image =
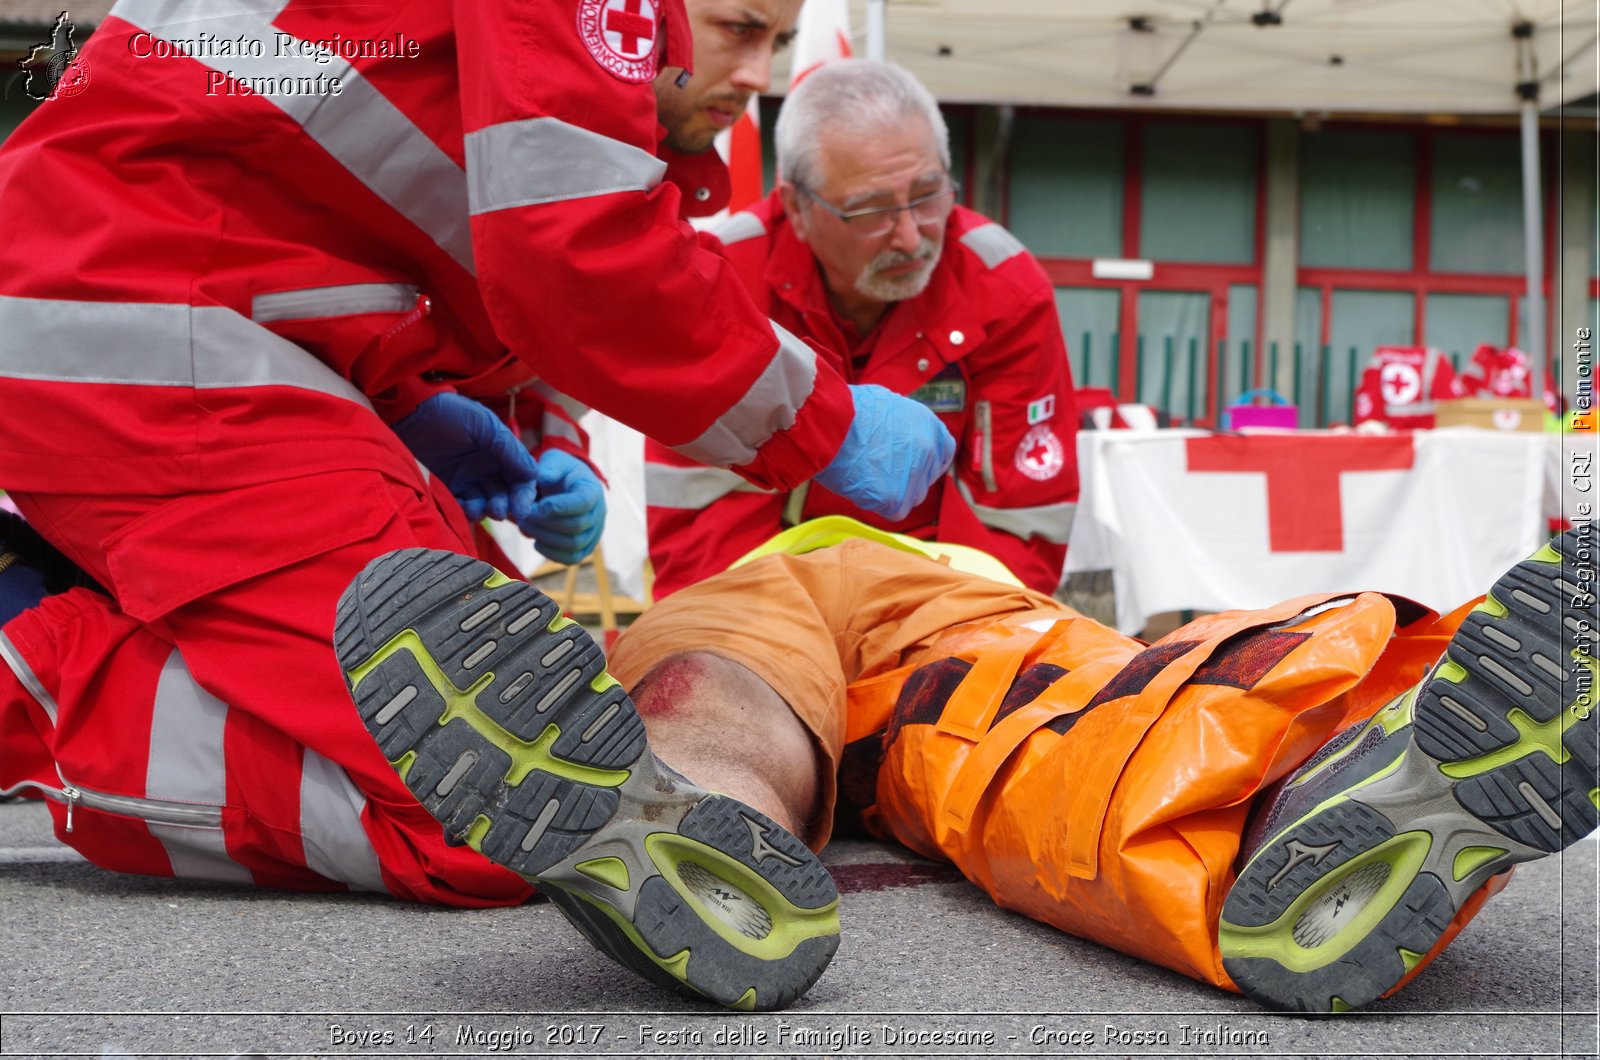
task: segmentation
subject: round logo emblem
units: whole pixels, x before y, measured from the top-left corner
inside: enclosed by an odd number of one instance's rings
[[[656,62],[657,9],[655,0],[581,0],[578,13],[578,29],[586,47],[600,65],[619,79],[636,83],[651,82],[657,73]]]
[[[1516,431],[1521,427],[1522,415],[1520,410],[1513,408],[1502,408],[1493,410],[1492,418],[1496,428],[1505,431]]]
[[[1422,397],[1422,380],[1417,368],[1409,364],[1399,363],[1391,363],[1383,365],[1380,378],[1383,397],[1387,405],[1400,406],[1416,403]]]
[[[56,98],[68,98],[78,95],[88,87],[89,79],[89,71],[86,63],[80,55],[67,65],[56,85],[54,94]]]
[[[1064,466],[1064,448],[1060,440],[1047,424],[1039,424],[1030,429],[1019,442],[1015,455],[1015,465],[1020,472],[1029,478],[1038,481],[1047,480],[1057,475]]]

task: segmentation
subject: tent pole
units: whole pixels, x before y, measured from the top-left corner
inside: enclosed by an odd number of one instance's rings
[[[1522,78],[1516,87],[1521,101],[1521,148],[1526,276],[1527,329],[1531,392],[1535,399],[1542,400],[1549,352],[1545,333],[1543,220],[1539,136],[1538,84],[1533,48],[1533,25],[1525,22],[1514,27],[1513,34],[1517,41]]]
[[[1521,120],[1522,160],[1527,297],[1527,329],[1533,397],[1542,397],[1548,352],[1545,331],[1545,322],[1543,262],[1544,257],[1538,111],[1537,102],[1529,100],[1522,104]]]
[[[886,12],[887,0],[867,0],[866,15],[866,58],[877,61],[883,61],[886,57]]]

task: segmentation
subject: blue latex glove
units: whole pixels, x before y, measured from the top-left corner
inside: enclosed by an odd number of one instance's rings
[[[538,467],[522,441],[489,409],[470,398],[447,392],[428,397],[416,410],[393,425],[396,433],[416,457],[443,482],[460,503],[469,520],[476,522],[486,516],[506,520],[515,511],[526,513],[534,508]]]
[[[813,477],[816,482],[862,508],[893,521],[904,518],[948,468],[955,454],[956,443],[937,416],[924,405],[878,385],[850,386],[856,412],[840,450],[829,465]]]
[[[537,542],[539,552],[560,563],[575,564],[590,554],[601,537],[606,515],[605,493],[598,477],[583,461],[562,450],[551,449],[538,458],[537,501],[524,513],[513,512],[513,517],[523,533]]]

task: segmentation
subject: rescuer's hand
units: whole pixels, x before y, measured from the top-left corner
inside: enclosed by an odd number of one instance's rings
[[[416,410],[393,425],[396,433],[416,457],[443,482],[460,503],[469,520],[475,522],[486,516],[497,519],[508,519],[514,511],[530,512],[535,504],[538,465],[521,440],[489,409],[472,399],[448,391],[428,398]]]
[[[851,386],[855,414],[844,442],[831,463],[814,477],[817,483],[863,508],[891,520],[903,519],[951,464],[957,446],[954,440],[937,416],[922,404],[877,385]]]
[[[526,512],[513,512],[513,517],[523,533],[534,540],[543,555],[559,563],[576,564],[591,553],[601,537],[606,515],[605,493],[601,483],[591,468],[580,459],[562,450],[551,449],[538,458],[537,499]]]

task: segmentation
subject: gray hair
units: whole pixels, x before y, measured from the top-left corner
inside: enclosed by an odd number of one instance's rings
[[[941,163],[947,171],[950,166],[949,131],[934,97],[910,72],[897,64],[863,59],[835,59],[811,71],[783,101],[774,131],[779,179],[807,188],[814,188],[819,180],[818,157],[824,136],[831,131],[864,136],[903,123],[909,116],[920,115],[927,121],[935,139]]]

